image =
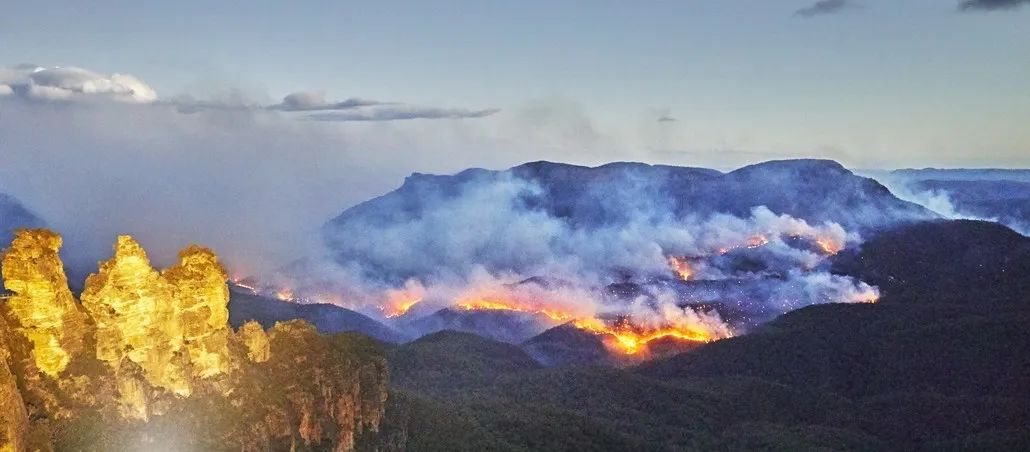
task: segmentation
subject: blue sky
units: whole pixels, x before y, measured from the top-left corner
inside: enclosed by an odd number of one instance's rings
[[[598,129],[631,136],[629,145],[659,150],[720,148],[754,152],[796,150],[815,154],[840,148],[857,155],[867,149],[878,156],[867,163],[891,164],[891,153],[908,151],[927,158],[931,148],[945,151],[942,164],[989,164],[972,156],[992,151],[1000,164],[1027,164],[1030,136],[1025,125],[1030,109],[1030,8],[960,12],[952,0],[861,0],[832,13],[803,18],[794,12],[813,3],[808,0],[692,0],[673,2],[597,1],[493,2],[469,1],[279,2],[83,2],[39,7],[23,2],[7,6],[0,22],[0,42],[0,61],[48,66],[73,65],[104,73],[121,72],[136,75],[163,96],[225,97],[229,91],[271,102],[293,91],[319,90],[334,98],[359,97],[447,107],[517,109],[547,101],[573,105],[589,116]],[[645,124],[663,115],[678,120],[657,128]]]
[[[116,233],[130,232],[159,243],[156,253],[166,255],[195,239],[228,250],[235,263],[260,259],[247,253],[300,231],[311,232],[345,207],[393,189],[411,172],[451,173],[469,167],[502,168],[538,159],[588,164],[622,160],[727,168],[775,158],[819,157],[837,160],[852,168],[942,167],[1030,167],[1030,0],[966,0],[978,4],[1010,7],[959,9],[960,0],[809,0],[557,1],[111,2],[0,2],[0,189],[26,201],[61,229],[90,232],[79,242],[104,245]],[[285,243],[268,262],[296,254],[297,244]],[[230,227],[244,217],[259,228]],[[826,11],[806,17],[797,11]]]

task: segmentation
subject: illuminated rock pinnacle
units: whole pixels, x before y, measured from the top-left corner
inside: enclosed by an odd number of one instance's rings
[[[238,332],[238,336],[247,348],[247,355],[250,360],[256,362],[264,362],[269,359],[270,351],[269,337],[259,323],[253,321],[249,321],[241,326]]]
[[[189,382],[185,380],[182,370],[171,364],[174,353],[181,348],[183,342],[178,323],[174,317],[173,287],[152,267],[143,248],[129,236],[119,236],[111,259],[100,264],[99,272],[87,278],[81,298],[82,304],[96,323],[96,357],[117,369],[121,360],[127,358],[141,367],[150,383],[184,396],[190,393]]]
[[[215,254],[209,249],[196,246],[190,246],[179,253],[179,263],[165,270],[162,276],[172,287],[175,304],[173,313],[183,345],[188,351],[195,376],[205,378],[227,372],[229,367],[228,336],[228,309],[229,293],[226,281],[228,276]]]
[[[33,357],[38,368],[53,378],[63,371],[72,357],[83,350],[83,339],[86,327],[86,318],[69,290],[62,262],[57,253],[63,241],[59,235],[44,229],[28,229],[18,231],[10,247],[3,255],[3,279],[5,288],[14,294],[8,301],[10,315],[17,324],[12,326],[33,343]]]

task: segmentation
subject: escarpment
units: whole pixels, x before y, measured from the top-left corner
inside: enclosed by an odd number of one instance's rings
[[[3,257],[4,296],[0,301],[0,370],[0,451],[47,450],[137,450],[141,448],[171,448],[190,450],[250,450],[287,449],[352,450],[359,433],[378,429],[386,404],[386,364],[379,348],[359,337],[326,337],[301,320],[277,325],[267,331],[252,321],[234,331],[228,326],[228,277],[214,252],[193,245],[181,251],[178,262],[161,272],[153,268],[142,246],[129,236],[118,237],[113,256],[88,277],[79,303],[69,289],[59,253],[61,237],[44,229],[19,230]]]

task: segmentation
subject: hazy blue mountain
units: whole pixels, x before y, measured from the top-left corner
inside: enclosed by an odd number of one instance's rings
[[[1030,170],[1020,169],[927,169],[915,170],[910,169],[893,171],[887,175],[894,184],[900,184],[915,200],[927,203],[928,207],[939,209],[944,213],[960,216],[992,220],[1006,225],[1025,235],[1030,233]]]
[[[31,227],[41,227],[45,225],[45,222],[34,214],[16,199],[6,194],[0,193],[0,248],[6,247],[10,242],[13,237],[13,231],[18,228]]]
[[[829,221],[864,235],[898,224],[936,217],[933,213],[916,204],[900,200],[876,180],[858,176],[834,161],[823,160],[768,161],[724,173],[715,170],[634,163],[612,163],[594,168],[542,161],[525,164],[501,171],[470,169],[448,176],[413,174],[398,189],[345,210],[322,227],[324,239],[334,258],[341,262],[358,263],[370,274],[397,284],[427,271],[474,262],[490,269],[516,269],[533,264],[520,260],[523,236],[553,234],[539,239],[566,253],[571,236],[633,224],[678,223],[722,213],[747,218],[756,206],[766,206],[776,214],[785,214],[817,224]],[[477,240],[455,241],[456,233],[474,233]],[[412,247],[411,236],[420,238]]]
[[[409,338],[387,326],[360,313],[331,304],[303,304],[288,302],[251,293],[249,290],[230,285],[229,322],[235,328],[250,320],[258,321],[264,328],[270,328],[277,322],[299,319],[306,320],[317,328],[320,333],[331,334],[346,332],[358,332],[384,342],[393,343],[405,342]]]

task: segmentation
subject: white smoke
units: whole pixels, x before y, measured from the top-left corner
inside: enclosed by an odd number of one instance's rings
[[[498,177],[465,182],[446,198],[434,190],[418,190],[416,212],[406,212],[387,198],[380,201],[388,211],[388,222],[376,215],[353,214],[326,227],[334,254],[312,259],[287,272],[281,284],[295,284],[295,292],[315,294],[309,300],[326,301],[324,294],[334,294],[330,301],[374,315],[392,312],[400,300],[421,300],[422,309],[461,305],[462,300],[506,300],[530,311],[562,312],[567,319],[628,315],[644,325],[656,327],[687,322],[721,338],[791,310],[817,303],[876,301],[876,289],[847,277],[828,273],[829,256],[862,240],[835,223],[814,224],[758,206],[746,218],[727,214],[675,216],[659,194],[639,192],[635,187],[615,189],[607,199],[616,201],[622,219],[593,225],[576,224],[529,205],[528,199],[546,195],[538,184],[506,173]],[[644,293],[627,299],[610,295],[608,285],[624,282],[636,283]],[[739,315],[728,323],[713,311],[687,307],[713,303],[731,306]],[[692,268],[691,282],[678,283],[669,258],[683,259]],[[355,210],[378,208],[359,206]]]

